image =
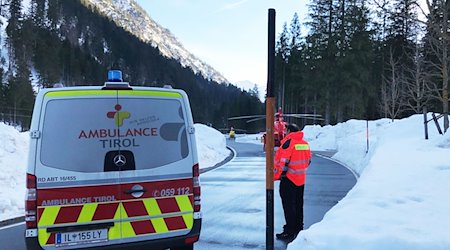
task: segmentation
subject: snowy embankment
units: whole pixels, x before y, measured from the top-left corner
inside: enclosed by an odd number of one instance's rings
[[[29,136],[29,132],[20,133],[12,127],[0,122],[0,216],[0,221],[25,215],[24,214],[25,180],[28,154]],[[219,131],[202,124],[195,124],[196,133],[197,147],[199,154],[199,162],[200,168],[206,168],[211,167],[222,161],[230,155],[230,151],[226,147],[226,142],[225,138]]]
[[[308,126],[304,128],[305,136],[314,151],[332,150],[338,152],[332,157],[355,171],[360,176],[356,185],[347,195],[325,215],[322,221],[301,232],[295,241],[288,245],[288,250],[307,249],[450,249],[450,238],[448,237],[450,202],[448,193],[450,189],[450,132],[443,136],[438,134],[432,122],[429,127],[430,139],[424,140],[423,115],[416,115],[405,119],[392,121],[385,119],[369,121],[366,133],[366,121],[351,120],[334,126]],[[0,179],[2,186],[0,190],[0,220],[23,214],[23,201],[25,185],[25,172],[28,137],[27,133],[19,133],[10,127],[0,124]],[[218,150],[226,150],[224,136],[217,131],[203,132],[210,129],[203,125],[196,125],[200,167],[207,167],[223,160],[228,154],[222,155]],[[239,142],[250,142],[260,144],[260,135],[239,136],[235,139]]]
[[[356,185],[340,202],[327,212],[322,221],[313,225],[299,234],[296,240],[288,245],[288,250],[307,249],[321,250],[362,249],[403,249],[407,250],[416,249],[450,249],[450,240],[448,236],[450,221],[450,201],[449,197],[450,183],[450,131],[443,135],[438,134],[434,123],[429,123],[429,140],[424,140],[423,115],[415,115],[405,119],[392,121],[388,119],[369,121],[367,130],[367,121],[352,120],[332,126],[306,126],[303,131],[313,151],[336,151],[332,159],[344,164],[360,176]],[[238,142],[261,143],[252,136],[237,137]]]
[[[0,122],[0,186],[0,221],[11,218],[22,216],[24,213],[25,183],[25,176],[28,154],[29,134],[28,132],[20,133],[14,128],[5,124]]]
[[[351,120],[336,126],[314,127],[306,127],[304,131],[314,150],[332,149],[338,151],[332,158],[344,163],[360,175],[357,183],[347,196],[329,211],[321,222],[302,232],[293,243],[289,245],[288,250],[303,249],[422,249],[450,249],[450,240],[448,236],[450,221],[450,202],[448,193],[450,189],[450,131],[443,136],[438,134],[433,123],[429,123],[430,140],[424,140],[423,115],[415,115],[405,119],[392,121],[385,119],[369,122],[369,146],[367,152],[366,122]]]
[[[203,124],[195,124],[197,145],[197,149],[199,157],[199,165],[201,169],[212,167],[226,159],[230,155],[230,151],[226,147],[226,139],[223,134],[216,130]]]

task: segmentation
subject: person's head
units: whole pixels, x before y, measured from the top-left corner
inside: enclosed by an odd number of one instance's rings
[[[287,128],[287,133],[296,132],[300,131],[299,127],[295,124],[293,123],[292,123],[288,125]]]

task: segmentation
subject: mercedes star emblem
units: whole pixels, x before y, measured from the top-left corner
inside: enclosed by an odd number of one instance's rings
[[[124,155],[120,154],[119,154],[115,156],[113,160],[114,164],[118,167],[121,167],[125,165],[126,163],[126,159]]]

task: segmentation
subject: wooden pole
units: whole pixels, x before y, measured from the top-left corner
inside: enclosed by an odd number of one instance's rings
[[[266,152],[266,250],[274,250],[274,184],[273,177],[274,155],[274,83],[275,61],[275,9],[269,9],[268,12],[268,73],[267,85],[266,106],[266,144],[265,148]]]
[[[434,111],[432,114],[433,119],[439,133],[439,134],[443,135],[442,131],[439,124],[438,119],[435,115]]]

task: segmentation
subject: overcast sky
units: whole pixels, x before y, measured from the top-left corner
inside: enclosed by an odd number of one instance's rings
[[[308,0],[285,0],[281,1],[269,0],[170,0],[163,1],[159,0],[136,0],[157,23],[170,30],[173,35],[192,53],[213,67],[233,83],[240,81],[248,80],[258,85],[261,91],[265,91],[265,87],[267,83],[267,33],[268,9],[273,7],[276,11],[276,28],[277,38],[285,21],[289,25],[296,11],[302,24],[306,16]]]

